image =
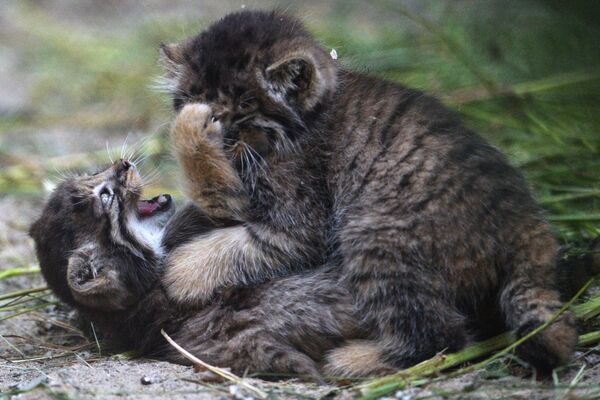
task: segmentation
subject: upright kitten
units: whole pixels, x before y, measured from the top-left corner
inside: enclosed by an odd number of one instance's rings
[[[470,329],[483,330],[491,314],[521,337],[550,319],[562,304],[554,287],[557,245],[550,228],[521,175],[510,166],[503,155],[470,130],[436,100],[404,86],[340,69],[297,20],[278,12],[243,12],[230,14],[205,31],[183,43],[162,47],[163,62],[167,68],[166,85],[171,91],[175,110],[180,111],[172,130],[172,139],[192,200],[204,208],[214,220],[239,220],[239,225],[208,233],[172,252],[165,278],[169,297],[186,304],[203,303],[224,288],[264,281],[300,268],[312,268],[324,262],[335,264],[361,312],[363,325],[373,341],[354,344],[330,355],[339,367],[332,373],[357,374],[369,355],[378,354],[397,367],[411,365],[442,350],[455,351],[467,342]],[[545,369],[568,361],[577,339],[572,315],[568,313],[519,348],[524,358]]]

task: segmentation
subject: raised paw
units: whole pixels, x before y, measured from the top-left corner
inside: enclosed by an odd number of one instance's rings
[[[242,183],[223,147],[223,140],[221,122],[214,120],[211,108],[207,104],[193,103],[185,106],[177,116],[171,131],[171,140],[180,168],[184,175],[187,194],[192,201],[206,212],[209,217],[219,219],[239,219],[241,210],[245,207],[246,199],[242,194],[243,190]]]
[[[171,137],[175,148],[179,151],[193,151],[198,150],[198,146],[207,146],[222,149],[223,143],[222,131],[220,122],[214,119],[211,107],[205,104],[199,103],[192,103],[184,106],[176,118],[171,133]]]

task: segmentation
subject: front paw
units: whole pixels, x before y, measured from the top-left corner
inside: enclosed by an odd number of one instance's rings
[[[195,247],[195,243],[189,243],[174,250],[168,258],[166,269],[162,281],[163,286],[169,299],[175,303],[187,307],[202,306],[208,302],[218,287],[214,274],[211,274],[211,267],[202,262],[201,257],[198,257],[198,253],[191,251]]]
[[[214,148],[223,149],[223,139],[222,128],[220,122],[214,119],[212,109],[208,105],[199,103],[192,103],[184,106],[176,118],[171,133],[171,138],[175,148],[179,151],[197,151],[198,147],[207,146]]]

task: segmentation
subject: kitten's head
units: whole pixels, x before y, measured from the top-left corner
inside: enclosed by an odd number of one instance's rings
[[[178,44],[165,45],[161,46],[161,60],[166,70],[166,76],[162,86],[172,95],[175,109],[179,111],[186,103],[195,102],[209,104],[224,128],[225,144],[235,149],[235,143],[242,142],[249,145],[263,157],[288,150],[297,136],[302,134],[310,123],[318,117],[324,103],[328,101],[336,86],[337,69],[333,60],[317,43],[298,20],[277,12],[244,11],[228,15],[198,35]]]
[[[135,166],[126,160],[119,160],[107,169],[92,175],[81,175],[67,179],[53,191],[40,217],[30,228],[30,234],[35,241],[37,254],[42,272],[51,289],[62,299],[72,304],[105,311],[125,308],[150,286],[157,273],[147,269],[154,265],[160,249],[153,247],[147,234],[154,232],[158,234],[173,211],[170,195],[162,195],[150,200],[139,200],[143,185]]]

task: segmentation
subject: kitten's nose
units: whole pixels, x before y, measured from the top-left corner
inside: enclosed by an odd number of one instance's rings
[[[119,176],[124,173],[128,171],[131,168],[132,164],[128,160],[120,159],[116,164],[116,174]]]

